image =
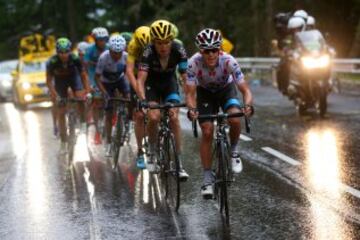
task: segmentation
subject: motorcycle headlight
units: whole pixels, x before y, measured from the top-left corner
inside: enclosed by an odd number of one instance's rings
[[[23,82],[22,85],[21,85],[24,90],[27,90],[31,88],[31,84],[28,82]]]
[[[302,57],[301,59],[303,64],[305,68],[309,69],[322,68],[328,67],[330,63],[330,58],[328,55],[324,55],[322,56],[317,58],[313,57]]]

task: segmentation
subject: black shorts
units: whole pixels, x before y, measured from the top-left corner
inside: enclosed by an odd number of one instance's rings
[[[156,79],[151,79],[147,80],[145,84],[145,88],[146,100],[150,102],[164,103],[167,102],[181,102],[181,99],[179,93],[179,89],[177,80],[175,76],[173,78],[167,79],[160,79],[162,80]]]
[[[124,98],[130,92],[130,88],[129,85],[124,78],[120,81],[108,83],[106,82],[102,82],[103,85],[106,91],[111,98],[114,97],[115,97],[116,90],[117,90],[124,95]],[[111,100],[110,102],[107,103],[105,107],[105,110],[109,111],[113,109],[113,105]]]
[[[199,115],[208,114],[214,114],[218,113],[220,106],[224,112],[231,107],[236,107],[240,108],[242,105],[241,101],[240,101],[238,92],[236,88],[235,83],[231,83],[222,89],[216,92],[213,92],[199,86],[197,88],[197,108],[199,112]],[[212,120],[203,119],[199,120],[200,124],[204,122],[210,121]]]
[[[69,86],[71,88],[73,92],[82,90],[83,88],[81,82],[82,81],[78,78],[74,78],[65,80],[61,79],[55,79],[54,81],[55,85],[55,89],[58,95],[62,98],[67,98],[68,96],[68,90]]]

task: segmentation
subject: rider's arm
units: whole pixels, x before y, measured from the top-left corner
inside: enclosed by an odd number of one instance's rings
[[[97,72],[96,71],[95,77],[96,83],[102,93],[105,94],[106,92],[106,90],[101,81],[101,74]]]
[[[97,85],[102,93],[105,94],[106,92],[106,90],[101,81],[101,76],[104,71],[105,64],[104,61],[104,55],[100,56],[100,57],[96,66],[95,75],[95,80]]]
[[[50,62],[48,62],[46,68],[46,82],[50,92],[51,96],[53,97],[57,95],[55,88],[53,85],[53,81],[52,81],[53,79],[52,68],[50,64]]]
[[[187,68],[186,77],[186,85],[185,83],[186,89],[186,102],[189,109],[195,109],[196,107],[196,90],[198,81],[195,73],[196,64],[190,58],[189,63],[189,67]]]
[[[81,61],[77,56],[74,61],[77,69],[80,74],[80,79],[81,77],[82,84],[86,92],[89,93],[90,91],[90,86],[87,74],[83,65]]]
[[[253,100],[252,95],[252,94],[248,85],[245,80],[244,74],[243,74],[239,65],[235,59],[231,56],[230,59],[230,64],[228,64],[229,68],[230,68],[229,71],[230,72],[232,73],[232,77],[237,86],[239,90],[242,94],[243,96],[243,100],[246,105],[251,105]]]
[[[138,77],[136,83],[137,81],[137,89],[136,87],[138,98],[139,96],[140,100],[144,100],[146,99],[145,92],[145,83],[149,72],[141,70],[138,73]]]
[[[244,102],[247,105],[252,105],[253,99],[251,91],[247,83],[245,81],[239,84],[237,84],[237,86],[240,92],[242,93]]]
[[[126,75],[129,82],[134,90],[135,90],[137,86],[136,82],[136,78],[134,73],[135,67],[135,63],[131,61],[128,60],[127,62],[126,69]]]

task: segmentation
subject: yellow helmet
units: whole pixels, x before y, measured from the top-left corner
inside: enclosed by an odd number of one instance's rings
[[[150,32],[151,38],[152,40],[156,39],[161,40],[173,40],[174,38],[174,33],[172,29],[172,24],[169,22],[165,20],[158,20],[154,22],[153,22],[150,27]]]
[[[150,28],[147,26],[142,26],[140,27],[139,27],[135,30],[134,35],[135,40],[143,47],[150,43]]]

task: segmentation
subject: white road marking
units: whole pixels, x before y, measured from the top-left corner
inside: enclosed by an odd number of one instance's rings
[[[241,134],[240,137],[241,140],[246,141],[252,141],[253,139],[245,135]]]
[[[302,164],[298,161],[290,157],[289,157],[282,153],[269,147],[262,147],[262,150],[280,159],[281,160],[286,162],[294,166],[297,166]]]
[[[360,199],[360,191],[347,185],[343,184],[341,185],[343,186],[341,186],[343,190],[344,191]]]

